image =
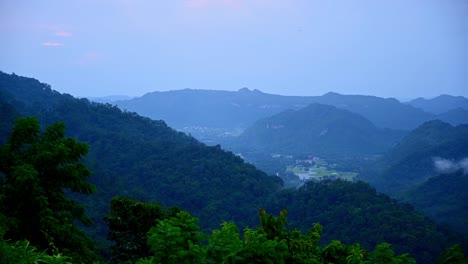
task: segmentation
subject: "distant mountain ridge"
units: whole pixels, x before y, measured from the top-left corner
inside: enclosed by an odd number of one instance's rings
[[[417,98],[407,103],[414,107],[422,109],[427,112],[435,114],[442,114],[455,109],[460,108],[468,111],[468,98],[461,96],[453,96],[444,94],[431,99]]]
[[[382,153],[403,136],[403,132],[380,129],[367,119],[358,114],[329,105],[314,103],[306,107],[296,110],[288,110],[267,118],[261,119],[239,136],[236,145],[247,151],[252,151],[268,153],[279,153],[285,155],[289,154],[306,156],[310,155],[321,156],[331,156],[370,155]]]
[[[126,100],[130,100],[134,98],[134,97],[129,96],[125,95],[108,95],[110,96],[96,97],[87,97],[87,99],[94,102],[103,103],[112,103],[118,101]]]
[[[468,124],[468,108],[463,108],[459,107],[447,111],[447,112],[442,113],[437,115],[437,119],[442,120],[451,124],[452,125]]]
[[[260,117],[266,117],[294,106],[295,102],[288,97],[265,94],[257,90],[250,90],[243,88],[236,92],[215,90],[198,90],[188,89],[165,92],[154,92],[146,94],[141,97],[130,100],[115,102],[119,107],[140,113],[142,115],[155,119],[162,119],[167,121],[167,123],[177,128],[182,128],[186,126],[202,126],[236,128],[238,127],[245,128]],[[298,98],[296,107],[300,107],[306,104],[306,101],[302,101]]]
[[[331,92],[320,96],[284,96],[264,93],[258,90],[251,90],[244,88],[237,91],[205,90],[188,89],[165,92],[154,92],[129,100],[114,102],[120,107],[154,119],[163,119],[170,125],[178,129],[193,126],[202,126],[216,128],[245,129],[261,118],[265,118],[289,109],[296,110],[314,103],[330,105],[362,115],[378,127],[405,130],[411,130],[429,120],[436,119],[437,115],[425,111],[408,104],[404,104],[393,98],[386,99],[374,96],[352,95],[343,95]],[[449,116],[441,116],[441,118],[454,119],[449,113]]]

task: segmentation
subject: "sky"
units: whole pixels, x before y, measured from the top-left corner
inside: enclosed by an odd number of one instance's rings
[[[147,92],[186,89],[236,90],[245,87],[269,93],[287,95],[321,95],[330,91],[346,94],[360,94],[400,98],[433,97],[441,94],[462,95],[468,98],[468,0],[217,0],[0,0],[0,71],[34,78],[51,85],[53,89],[79,97],[117,95],[141,96]]]

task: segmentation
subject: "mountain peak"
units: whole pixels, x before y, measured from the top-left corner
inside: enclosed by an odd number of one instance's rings
[[[326,97],[333,97],[339,96],[343,95],[338,93],[332,91],[328,92],[321,96]]]
[[[243,93],[264,93],[260,91],[261,90],[255,89],[251,90],[248,88],[246,87],[244,87],[240,89],[236,92]]]
[[[244,93],[247,93],[252,92],[246,87],[244,87],[240,89],[236,92]]]

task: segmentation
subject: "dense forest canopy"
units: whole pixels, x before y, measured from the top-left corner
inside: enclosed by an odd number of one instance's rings
[[[366,172],[361,175],[361,179],[369,182],[375,186],[381,191],[398,196],[405,191],[418,184],[421,184],[431,178],[441,173],[436,163],[437,159],[441,159],[453,162],[457,162],[462,160],[468,156],[468,124],[454,126],[438,120],[434,120],[425,123],[413,131],[404,138],[393,148]]]

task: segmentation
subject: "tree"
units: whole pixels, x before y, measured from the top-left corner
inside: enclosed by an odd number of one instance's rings
[[[152,263],[188,263],[204,263],[206,252],[206,248],[200,244],[204,237],[200,230],[199,226],[196,224],[198,220],[190,215],[188,212],[182,211],[173,217],[163,220],[158,220],[156,226],[152,228],[148,233],[148,242],[154,255],[152,258]]]
[[[397,256],[395,256],[395,252],[391,249],[391,245],[385,242],[382,243],[378,245],[377,245],[373,253],[372,254],[372,263],[381,264],[387,263],[390,264],[412,264],[416,263],[415,260],[409,257],[408,254],[404,254]]]
[[[459,244],[456,244],[446,250],[439,258],[438,263],[443,264],[468,264],[468,258],[466,258],[463,250]]]
[[[204,236],[200,233],[196,218],[192,217],[189,213],[182,211],[174,217],[159,221],[148,233],[148,243],[154,256],[139,260],[137,264],[164,263],[223,263],[227,264],[242,263],[275,263],[310,264],[330,263],[345,264],[383,263],[412,264],[416,262],[406,254],[396,256],[388,243],[379,244],[374,251],[369,253],[358,244],[350,246],[335,240],[321,248],[319,242],[322,231],[321,225],[315,224],[304,236],[300,230],[294,229],[289,231],[286,227],[287,221],[286,217],[287,211],[283,210],[278,218],[268,214],[264,210],[260,210],[260,218],[261,226],[255,229],[248,228],[244,229],[244,239],[241,240],[237,226],[231,222],[224,222],[219,230],[214,230],[208,238],[207,246],[202,240]]]
[[[234,258],[239,252],[242,249],[243,243],[240,237],[238,227],[232,222],[223,222],[220,230],[213,230],[212,234],[209,238],[208,242],[206,262],[210,264],[224,263],[228,259]]]
[[[111,202],[110,215],[103,217],[109,228],[108,239],[115,243],[111,246],[112,252],[112,257],[111,261],[114,263],[121,263],[128,262],[135,263],[138,259],[150,256],[150,248],[147,242],[147,234],[151,227],[155,225],[156,220],[163,220],[176,215],[180,210],[177,208],[170,208],[166,210],[163,206],[158,203],[146,203],[128,198],[114,197]]]
[[[38,120],[33,117],[17,119],[6,144],[0,146],[0,213],[6,217],[6,227],[5,238],[15,240],[28,240],[34,246],[41,250],[47,249],[53,252],[61,251],[67,255],[72,255],[76,261],[91,262],[97,258],[97,254],[92,251],[93,241],[86,236],[72,223],[77,220],[89,226],[93,222],[86,217],[84,208],[71,199],[67,197],[66,192],[75,192],[89,195],[95,191],[95,186],[85,181],[92,173],[80,160],[88,153],[88,146],[73,139],[65,137],[65,124],[58,122],[49,126],[42,132]]]

